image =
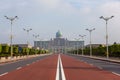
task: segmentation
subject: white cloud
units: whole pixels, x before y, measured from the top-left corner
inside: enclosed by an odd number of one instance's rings
[[[119,38],[120,39],[118,34],[120,34],[119,29],[120,29],[119,25],[120,27],[120,22],[119,24],[120,18],[120,1],[114,0],[116,1],[112,0],[109,2],[107,2],[101,5],[98,9],[98,10],[101,15],[101,16],[108,17],[113,16],[111,15],[116,16],[111,20],[109,20],[108,25],[109,40],[110,43],[112,43],[116,41],[119,42]],[[100,25],[103,26],[105,26],[105,24]],[[103,23],[105,23],[104,20]]]
[[[61,27],[65,33],[69,33],[70,36],[71,34],[70,38],[75,37],[77,37],[72,34],[75,33],[76,35],[80,33],[84,33],[88,34],[89,33],[84,30],[86,28],[92,27],[92,26],[96,28],[96,31],[93,33],[98,33],[95,35],[93,34],[93,38],[95,38],[96,39],[92,42],[103,42],[105,38],[105,26],[104,21],[102,21],[98,18],[101,16],[109,16],[114,15],[115,17],[114,19],[110,20],[112,23],[109,22],[109,32],[111,35],[111,39],[114,39],[111,41],[119,40],[119,37],[115,36],[115,35],[120,33],[119,31],[120,27],[119,29],[120,22],[119,24],[120,18],[120,1],[114,0],[11,0],[2,0],[0,3],[1,7],[0,8],[1,12],[1,16],[3,16],[3,14],[11,16],[12,15],[18,15],[20,19],[17,22],[20,24],[16,26],[20,26],[19,29],[21,29],[21,26],[25,26],[27,25],[33,27],[31,26],[36,26],[32,29],[39,33],[41,29],[41,33],[44,33],[44,29],[45,31],[49,26],[50,30],[48,31],[51,35],[51,32],[55,32],[54,31],[59,29],[59,27],[56,27],[58,23],[63,25]],[[5,26],[9,26],[6,22],[6,20],[2,22],[1,25]],[[81,27],[79,27],[83,25],[87,25],[88,26]],[[18,27],[14,27],[14,29],[18,30]],[[45,37],[46,35],[47,34],[42,35]],[[1,19],[4,20],[4,19],[5,18]],[[114,32],[112,31],[113,29],[114,31]],[[21,34],[18,35],[21,36]],[[16,33],[18,33],[17,31]],[[98,36],[99,34],[99,38]],[[87,40],[89,40],[88,38]],[[115,27],[112,27],[113,26]],[[89,35],[88,36],[89,38]],[[97,40],[98,39],[100,40]]]
[[[106,3],[101,6],[101,10],[103,13],[108,15],[109,14],[120,14],[120,2],[116,1],[117,2],[110,2]]]
[[[61,0],[36,0],[40,5],[40,6],[44,8],[53,9],[57,7],[59,5],[60,1]]]

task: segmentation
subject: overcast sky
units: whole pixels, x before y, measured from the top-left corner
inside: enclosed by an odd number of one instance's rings
[[[100,16],[109,17],[113,15],[115,16],[114,18],[108,21],[108,27],[109,39],[109,43],[112,44],[115,42],[120,43],[120,0],[0,0],[0,43],[8,43],[10,42],[9,38],[10,34],[10,21],[6,19],[5,18],[4,16],[12,17],[17,16],[19,17],[19,19],[14,21],[13,24],[13,32],[14,36],[13,43],[26,43],[27,37],[27,33],[22,29],[24,28],[29,29],[27,28],[31,28],[34,30],[30,31],[30,37],[29,35],[30,41],[30,43],[33,44],[33,40],[35,40],[32,35],[35,34],[39,34],[40,36],[40,40],[49,40],[50,38],[54,38],[57,31],[60,30],[63,35],[63,37],[67,38],[70,40],[74,40],[75,38],[79,38],[79,34],[84,35],[86,35],[85,39],[85,43],[88,44],[89,42],[89,32],[84,29],[89,28],[96,28],[96,30],[92,32],[92,43],[105,43],[105,21],[101,19],[99,19]]]

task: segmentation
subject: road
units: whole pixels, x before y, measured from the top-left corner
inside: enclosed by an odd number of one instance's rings
[[[26,65],[28,65],[34,62],[42,59],[46,57],[47,57],[47,55],[45,56],[41,56],[33,58],[21,60],[19,61],[7,63],[4,64],[0,64],[0,74],[2,74],[8,72],[9,72],[16,69],[20,67],[22,67]]]
[[[120,75],[112,73],[111,71],[106,70],[99,68],[94,65],[90,63],[91,64],[87,63],[86,62],[86,61],[81,60],[80,57],[75,56],[71,55],[73,56],[63,55],[61,55],[61,57],[62,61],[65,74],[66,78],[66,80],[120,80]],[[104,64],[108,63],[106,62],[104,63],[102,64]],[[93,58],[92,60],[94,61]]]
[[[112,62],[110,62],[99,60],[94,59],[86,57],[74,55],[69,55],[79,60],[87,63],[95,66],[101,69],[107,70],[112,72],[120,74],[120,64]]]
[[[41,57],[33,58],[21,61],[11,63],[7,64],[0,65],[0,80],[120,80],[120,74],[119,76],[120,70],[120,64],[113,63],[99,60],[96,60],[80,56],[72,55],[58,54],[54,54],[52,55]]]

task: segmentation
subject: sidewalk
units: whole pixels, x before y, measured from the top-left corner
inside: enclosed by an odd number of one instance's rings
[[[38,55],[34,55],[24,56],[19,57],[21,56],[13,57],[11,60],[11,57],[5,58],[6,57],[1,57],[0,60],[0,64],[5,63],[7,63],[17,61],[21,60],[26,59],[37,57],[47,55],[51,55],[49,54],[42,54]]]

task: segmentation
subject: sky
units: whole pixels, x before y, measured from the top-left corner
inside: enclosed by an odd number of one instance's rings
[[[37,39],[34,38],[32,34],[37,35],[39,34],[39,39],[36,40],[40,40],[50,40],[51,38],[55,38],[55,35],[58,30],[60,30],[63,35],[63,37],[68,39],[69,40],[75,40],[75,38],[80,38],[79,35],[86,35],[86,37],[84,37],[85,43],[85,44],[89,44],[90,36],[89,37],[89,32],[84,29],[90,29],[95,28],[95,29],[92,33],[92,43],[95,44],[105,44],[105,39],[106,31],[105,22],[104,20],[99,18],[100,16],[109,17],[113,15],[115,17],[108,21],[108,28],[109,40],[109,44],[113,44],[115,42],[120,43],[120,0],[0,0],[0,29],[0,43],[10,43],[10,21],[5,18],[4,16],[12,17],[17,16],[20,18],[13,21],[13,43],[17,44],[15,43],[21,44],[26,43],[27,39],[33,46],[33,41]],[[32,28],[32,31],[29,32],[29,37],[27,36],[27,32],[23,31],[23,28],[27,29]]]

